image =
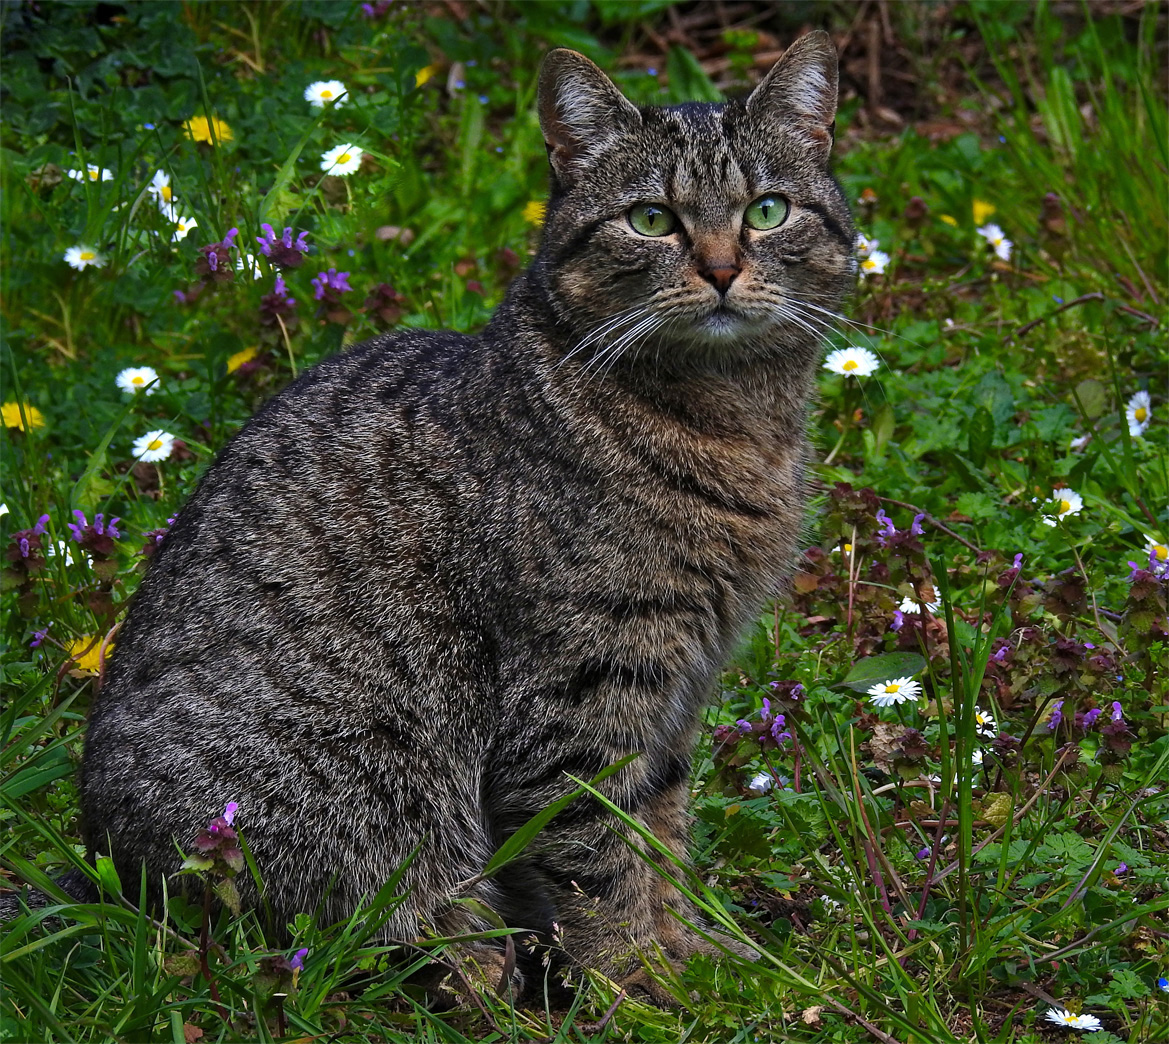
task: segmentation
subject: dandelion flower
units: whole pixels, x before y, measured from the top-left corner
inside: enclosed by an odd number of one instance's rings
[[[1079,513],[1083,507],[1082,496],[1070,488],[1054,489],[1050,500],[1055,504],[1056,512],[1042,516],[1042,520],[1046,525],[1054,527],[1059,519]]]
[[[175,436],[162,430],[153,430],[135,440],[131,451],[136,460],[147,462],[158,462],[166,459],[172,454]]]
[[[347,143],[338,146],[324,153],[321,158],[320,169],[326,173],[338,176],[346,176],[355,172],[359,169],[363,153],[360,147]]]
[[[69,170],[66,175],[75,181],[100,181],[104,182],[113,180],[113,174],[110,170],[91,164],[87,164],[87,168],[85,172],[78,170]]]
[[[917,698],[921,693],[921,685],[907,676],[875,685],[866,691],[872,702],[878,707],[884,707],[904,703]]]
[[[227,373],[233,373],[246,363],[257,357],[259,351],[258,347],[249,347],[235,353],[228,358],[226,364]]]
[[[1129,426],[1129,434],[1133,437],[1139,437],[1143,434],[1151,419],[1151,405],[1150,396],[1147,391],[1138,391],[1129,400],[1126,407],[1125,416]]]
[[[63,256],[65,261],[76,270],[81,271],[88,267],[102,268],[107,262],[94,248],[83,245],[79,245],[68,248]]]
[[[976,226],[980,225],[996,212],[996,207],[992,204],[981,200],[975,199],[972,204],[972,209],[973,221]]]
[[[8,401],[1,406],[3,427],[9,429],[27,430],[44,426],[44,419],[42,413],[36,408],[27,402]]]
[[[546,215],[546,203],[541,200],[530,200],[524,207],[522,213],[523,219],[529,224],[538,227],[544,223]]]
[[[145,389],[147,395],[153,394],[158,388],[160,383],[158,374],[152,367],[131,367],[123,370],[116,376],[116,386],[124,392],[133,393]]]
[[[197,142],[206,142],[212,144],[219,144],[233,140],[234,136],[229,125],[217,117],[212,117],[210,122],[206,116],[198,115],[184,122],[184,132],[188,138]]]
[[[1047,1011],[1045,1016],[1049,1021],[1064,1027],[1086,1031],[1095,1031],[1101,1029],[1102,1025],[1100,1020],[1094,1016],[1088,1015],[1077,1015],[1068,1010],[1051,1008]]]
[[[173,216],[174,231],[172,237],[172,242],[178,242],[184,239],[188,234],[198,223],[196,219],[188,217]]]
[[[883,274],[890,260],[890,256],[882,250],[874,250],[869,254],[859,261],[859,269],[862,276]]]
[[[415,84],[416,88],[422,86],[430,80],[435,74],[437,70],[434,65],[427,65],[417,71],[415,75]]]
[[[997,257],[1004,261],[1009,261],[1013,245],[1012,241],[1006,238],[1001,228],[996,224],[988,224],[976,229],[977,233],[983,236],[987,243],[992,246]]]
[[[842,376],[868,376],[875,372],[880,364],[876,354],[863,347],[852,346],[835,350],[828,355],[822,367]]]
[[[952,227],[958,227],[958,221],[952,216],[948,214],[939,214],[939,220]]]
[[[151,182],[147,187],[147,191],[160,205],[173,203],[175,197],[170,185],[170,177],[161,169],[155,172]]]
[[[86,635],[69,642],[66,648],[69,655],[73,661],[74,669],[89,674],[96,674],[101,670],[102,652],[102,639],[100,635]],[[113,644],[107,644],[105,648],[105,658],[109,657],[113,650]]]
[[[320,109],[331,103],[336,106],[341,105],[348,92],[344,84],[336,80],[318,81],[311,84],[304,90],[304,98],[313,108]]]

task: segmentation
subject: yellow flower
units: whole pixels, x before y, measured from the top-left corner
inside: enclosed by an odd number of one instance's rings
[[[4,427],[26,430],[26,420],[28,428],[44,427],[44,418],[40,411],[27,402],[19,403],[13,401],[4,403],[2,407],[2,419]]]
[[[212,117],[210,124],[206,116],[196,116],[184,122],[184,130],[188,138],[198,142],[216,143],[211,139],[213,130],[216,142],[221,143],[233,140],[233,133],[228,125],[217,117]]]
[[[538,227],[543,224],[546,212],[546,205],[544,201],[538,200],[531,200],[525,206],[522,213],[524,220],[530,224]]]
[[[415,76],[415,84],[416,88],[422,86],[430,80],[435,74],[438,71],[434,65],[428,65],[418,70]]]
[[[90,674],[97,674],[101,668],[101,653],[102,637],[98,635],[86,635],[80,638],[70,641],[67,646],[67,651],[74,662],[73,669]],[[105,656],[108,660],[115,646],[111,643],[105,647]]]
[[[243,365],[256,357],[258,353],[258,347],[249,347],[238,352],[229,357],[226,364],[228,373],[235,372]]]
[[[947,214],[941,214],[939,217],[941,221],[953,227],[957,227],[958,223],[956,219]]]
[[[977,227],[983,225],[989,217],[995,213],[997,208],[991,204],[981,200],[975,199],[972,205],[972,211],[974,223]]]

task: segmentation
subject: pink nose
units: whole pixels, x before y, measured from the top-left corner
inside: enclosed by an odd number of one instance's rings
[[[725,294],[741,270],[737,265],[717,265],[701,269],[700,274],[718,290],[721,294]]]

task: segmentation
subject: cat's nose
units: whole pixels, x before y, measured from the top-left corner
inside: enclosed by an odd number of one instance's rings
[[[718,290],[720,294],[725,294],[741,270],[739,266],[727,263],[704,266],[699,273]]]

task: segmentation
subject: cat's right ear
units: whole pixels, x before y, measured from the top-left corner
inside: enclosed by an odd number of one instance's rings
[[[623,132],[637,129],[641,124],[641,115],[602,71],[585,56],[569,49],[558,48],[549,52],[543,60],[538,80],[538,113],[551,164],[558,180],[565,185],[571,183],[574,174],[587,164],[589,156]]]

